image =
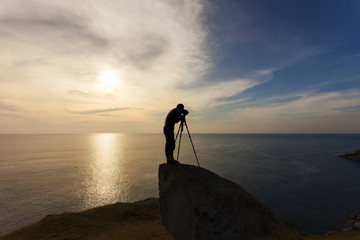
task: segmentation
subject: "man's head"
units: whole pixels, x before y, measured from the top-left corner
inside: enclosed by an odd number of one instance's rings
[[[184,105],[180,103],[179,103],[176,108],[182,111],[184,110]]]

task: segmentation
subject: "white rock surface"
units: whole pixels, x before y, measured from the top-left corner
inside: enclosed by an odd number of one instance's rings
[[[253,239],[256,237],[268,235],[274,229],[282,228],[280,224],[274,219],[272,211],[237,184],[221,177],[205,169],[190,165],[180,164],[176,166],[162,163],[159,167],[159,180],[160,206],[162,221],[165,226],[172,235],[178,240],[212,240]]]
[[[347,221],[343,224],[342,229],[342,231],[352,231],[352,230],[356,231],[360,231],[360,212],[356,212],[356,213],[350,215]]]

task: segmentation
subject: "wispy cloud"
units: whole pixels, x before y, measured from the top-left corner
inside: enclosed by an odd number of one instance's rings
[[[245,97],[241,97],[235,100],[230,98],[239,95],[243,92],[251,88],[262,84],[272,79],[274,70],[270,69],[266,69],[264,70],[259,70],[253,73],[247,78],[243,78],[225,81],[215,81],[206,83],[206,82],[199,86],[195,86],[192,88],[188,88],[181,91],[181,97],[186,101],[192,103],[192,107],[200,109],[203,111],[207,111],[211,108],[219,107],[219,105],[232,104],[236,102],[240,102],[244,101]],[[194,101],[191,99],[197,99]]]
[[[13,105],[6,104],[0,101],[0,110],[15,111],[19,109],[15,106]]]
[[[346,112],[350,112],[359,113],[360,111],[360,105],[350,105],[352,106],[342,107],[335,110],[337,110]]]
[[[18,41],[19,42],[23,41],[34,45],[38,45],[42,44],[42,48],[48,48],[62,50],[66,50],[65,46],[69,47],[74,51],[76,46],[84,46],[84,42],[88,47],[92,47],[94,52],[94,47],[99,47],[104,48],[108,46],[108,40],[95,32],[88,23],[89,19],[85,16],[77,13],[75,9],[69,9],[70,5],[64,4],[53,4],[42,3],[38,1],[27,1],[26,3],[21,1],[15,1],[12,3],[7,3],[8,7],[0,11],[0,25],[6,29],[5,33],[3,37]],[[25,40],[20,38],[24,36],[28,37]],[[82,51],[82,48],[78,48],[77,51]]]
[[[66,112],[74,114],[80,114],[89,115],[102,113],[111,112],[126,110],[130,109],[128,108],[108,108],[106,109],[97,109],[82,111],[75,111],[67,109],[64,109]],[[105,116],[103,113],[102,116]]]
[[[73,89],[71,90],[69,90],[68,93],[70,95],[82,97],[92,99],[99,99],[103,98],[112,97],[112,95],[111,94],[107,94],[95,92],[91,92],[79,90]]]
[[[21,114],[7,113],[0,113],[0,117],[2,117],[14,119],[28,120],[32,121],[33,119],[30,118]]]
[[[290,100],[281,103],[277,102],[267,104],[263,104],[256,106],[239,108],[236,112],[236,115],[244,121],[252,121],[258,119],[281,119],[285,120],[310,118],[337,117],[342,117],[345,113],[344,109],[350,108],[352,110],[356,109],[360,100],[360,92],[356,90],[354,91],[331,92],[325,93],[306,92],[297,94],[292,101]],[[356,111],[347,111],[350,112],[356,113]]]

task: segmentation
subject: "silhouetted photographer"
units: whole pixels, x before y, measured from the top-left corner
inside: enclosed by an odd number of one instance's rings
[[[184,109],[184,105],[182,104],[178,104],[176,108],[172,109],[168,114],[165,121],[164,132],[166,139],[165,152],[168,164],[175,164],[179,163],[179,157],[182,135],[182,133],[185,125],[197,162],[197,163],[200,168],[200,165],[195,149],[190,133],[188,127],[186,120],[186,116],[189,112],[188,111]],[[175,147],[175,143],[178,138],[179,137],[177,153],[177,160],[174,159],[173,154]],[[174,125],[179,122],[180,121],[181,121],[175,140],[174,137]]]
[[[163,129],[166,140],[165,149],[165,154],[167,159],[167,163],[170,164],[175,164],[178,162],[174,159],[173,154],[175,147],[174,128],[175,124],[179,122],[179,121],[184,122],[185,120],[185,116],[189,113],[188,111],[184,109],[184,105],[180,103],[181,104],[178,104],[176,108],[172,109],[167,115],[165,121],[164,129]]]

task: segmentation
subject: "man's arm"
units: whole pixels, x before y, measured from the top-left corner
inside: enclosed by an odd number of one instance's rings
[[[180,120],[183,121],[185,120],[185,116],[189,113],[187,110],[184,110],[180,111],[179,109],[178,113],[178,117],[176,121],[177,124]]]

